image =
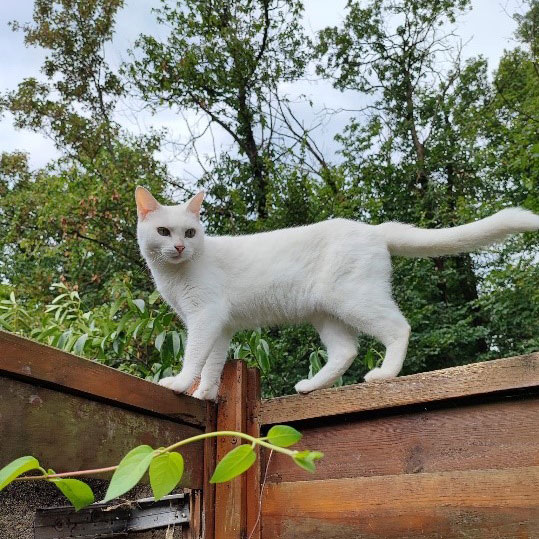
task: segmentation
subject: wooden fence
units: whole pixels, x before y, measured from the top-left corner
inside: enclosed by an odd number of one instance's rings
[[[305,434],[298,447],[320,450],[326,454],[311,476],[282,455],[263,451],[255,466],[238,479],[212,487],[207,481],[217,461],[241,441],[229,437],[185,448],[186,474],[181,485],[191,491],[191,522],[183,536],[208,539],[363,538],[461,538],[539,538],[539,353],[365,384],[318,391],[309,395],[260,400],[258,372],[237,361],[226,365],[218,404],[204,403],[97,364],[0,331],[0,464],[29,452],[57,470],[109,466],[139,442],[157,446],[208,430],[239,430],[257,436],[276,424],[291,424]]]

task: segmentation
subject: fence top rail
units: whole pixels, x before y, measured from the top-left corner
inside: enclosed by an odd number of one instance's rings
[[[4,331],[0,331],[0,376],[16,377],[41,385],[46,385],[63,391],[81,394],[91,398],[164,416],[170,419],[201,427],[206,425],[206,403],[187,395],[178,395],[168,389],[90,360],[85,359]]]
[[[376,381],[343,387],[320,390],[309,394],[280,397],[262,401],[258,418],[261,425],[266,425],[369,411],[426,403],[520,389],[539,387],[539,351],[531,354],[456,367],[386,380]]]

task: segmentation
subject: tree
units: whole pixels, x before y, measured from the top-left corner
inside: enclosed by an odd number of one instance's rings
[[[458,14],[470,6],[466,0],[430,1],[402,0],[395,2],[374,0],[369,2],[350,1],[342,28],[327,28],[320,33],[317,49],[320,58],[319,73],[333,80],[336,88],[354,90],[370,96],[362,116],[354,119],[340,138],[343,144],[344,165],[359,213],[370,221],[398,220],[426,227],[454,226],[492,213],[507,201],[500,194],[501,186],[483,174],[488,162],[483,138],[492,114],[491,104],[492,96],[486,62],[480,58],[462,62],[459,45],[450,29]],[[481,274],[489,270],[482,257],[463,256],[426,260],[395,259],[395,292],[413,327],[408,372],[470,362],[473,358],[484,357],[490,350],[488,319],[480,304]],[[452,58],[449,68],[443,69],[448,57]]]
[[[80,315],[71,327],[42,315],[55,330],[53,343],[71,348],[88,333],[84,352],[148,376],[157,375],[151,360],[164,352],[151,323],[137,333],[140,320],[153,318],[129,303],[132,318],[126,328],[119,311],[104,316],[118,283],[126,284],[134,298],[148,298],[152,283],[141,266],[134,235],[133,187],[141,182],[157,193],[187,191],[183,182],[171,177],[155,156],[163,141],[161,133],[133,137],[114,120],[118,101],[136,92],[153,111],[166,105],[186,119],[189,136],[179,149],[198,158],[203,171],[198,181],[209,193],[205,219],[211,234],[241,233],[299,225],[337,216],[376,222],[395,219],[428,227],[451,226],[485,216],[506,205],[520,204],[538,211],[538,137],[537,0],[527,1],[528,11],[517,16],[519,47],[505,53],[491,82],[484,58],[464,60],[451,24],[470,3],[466,0],[350,0],[342,26],[321,31],[314,51],[301,26],[302,5],[298,0],[163,1],[156,18],[171,31],[164,40],[142,35],[129,63],[114,70],[103,55],[113,35],[116,14],[123,4],[122,0],[36,0],[33,23],[13,26],[24,33],[28,45],[41,47],[47,52],[42,79],[25,79],[14,92],[0,94],[0,106],[14,115],[16,126],[49,135],[63,155],[41,170],[30,170],[25,153],[3,154],[0,160],[0,219],[2,295],[6,320],[18,319],[21,308],[39,314],[52,299],[51,283],[61,280],[71,292],[81,291]],[[395,293],[413,328],[406,373],[537,349],[537,238],[529,234],[480,255],[418,260],[395,258]],[[266,395],[288,394],[309,363],[314,372],[325,358],[315,331],[304,325],[239,335],[232,354],[263,366]],[[331,79],[337,88],[355,91],[363,107],[337,138],[342,144],[340,164],[331,163],[319,150],[311,128],[303,124],[292,100],[283,94],[283,85],[307,74],[315,61],[319,75]],[[363,337],[360,358],[343,382],[356,382],[379,360],[379,345]],[[200,141],[211,135],[224,135],[229,146],[216,147],[211,157],[201,155]],[[102,332],[115,345],[102,351]],[[273,368],[269,370],[265,342],[269,347]],[[97,322],[87,329],[88,316]],[[16,303],[10,299],[15,286]]]
[[[133,190],[138,183],[145,183],[160,192],[167,178],[166,170],[153,158],[161,142],[157,134],[134,137],[123,131],[114,120],[114,112],[119,99],[125,95],[125,81],[105,62],[104,51],[113,34],[114,18],[123,0],[36,0],[32,23],[24,25],[12,23],[13,29],[23,31],[26,45],[42,47],[47,53],[42,69],[44,81],[31,78],[22,81],[16,90],[1,95],[0,106],[12,113],[16,127],[41,133],[52,139],[62,153],[62,157],[43,170],[30,172],[22,154],[2,155],[0,183],[4,196],[4,210],[0,217],[3,259],[0,269],[4,279],[17,284],[21,295],[50,298],[49,285],[58,279],[58,274],[92,292],[96,302],[107,293],[103,285],[119,271],[132,271],[138,286],[149,286],[142,273],[135,238],[136,212],[125,210],[133,206]]]
[[[272,212],[272,184],[285,170],[286,159],[290,157],[293,147],[301,145],[317,158],[320,165],[327,167],[315,144],[291,110],[289,101],[280,94],[280,85],[297,79],[303,74],[308,57],[307,41],[301,25],[302,5],[298,0],[228,0],[222,1],[186,0],[173,6],[165,0],[157,11],[159,22],[172,28],[164,43],[153,36],[143,35],[138,42],[138,51],[129,69],[133,83],[144,100],[154,109],[164,105],[173,107],[181,113],[194,112],[203,124],[197,129],[190,124],[191,137],[185,145],[186,150],[197,152],[197,141],[215,128],[226,135],[233,146],[226,152],[217,151],[200,183],[208,187],[214,201],[210,218],[216,227],[237,232],[252,229],[254,220],[258,220],[258,228],[263,228],[265,221]]]
[[[528,8],[525,13],[513,16],[518,24],[516,34],[519,44],[516,48],[505,52],[494,75],[493,85],[495,92],[492,98],[490,120],[484,135],[487,142],[487,173],[500,199],[510,204],[525,206],[539,213],[539,2],[532,0],[526,3]],[[490,271],[483,282],[484,292],[480,299],[481,307],[490,321],[491,345],[497,355],[506,355],[536,351],[539,346],[539,293],[537,285],[539,281],[539,269],[537,262],[539,251],[539,240],[536,233],[513,238],[491,256],[489,267]]]

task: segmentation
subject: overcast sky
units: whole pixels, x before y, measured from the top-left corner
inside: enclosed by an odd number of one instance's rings
[[[473,10],[461,18],[457,32],[465,42],[471,39],[465,50],[466,56],[483,55],[488,59],[491,73],[505,48],[512,48],[515,44],[512,38],[515,26],[509,15],[521,9],[522,0],[472,0]],[[0,48],[2,55],[0,66],[0,91],[14,89],[19,81],[28,76],[38,76],[43,57],[41,50],[24,47],[22,34],[12,32],[8,27],[8,21],[26,22],[31,20],[33,0],[0,0]],[[158,0],[127,0],[125,8],[120,12],[114,41],[106,56],[111,64],[117,65],[128,56],[126,52],[140,33],[149,33],[158,37],[163,30],[156,24],[150,11],[152,6],[158,5]],[[9,114],[0,120],[0,152],[18,150],[29,153],[33,167],[43,166],[57,155],[52,143],[40,135],[14,129]],[[133,114],[126,105],[118,116],[118,120],[128,129],[136,132],[143,131],[151,126],[168,128],[175,139],[186,135],[182,122],[174,112],[163,112],[155,117],[144,114]],[[338,25],[344,14],[345,0],[305,0],[305,25],[309,31],[314,32],[327,25]],[[352,97],[339,95],[327,82],[308,83],[302,82],[287,90],[292,93],[308,93],[317,105],[337,108]],[[346,123],[346,117],[339,117],[317,132],[317,141],[323,150],[330,153],[334,151],[333,135]],[[184,178],[186,169],[191,175],[197,176],[196,164],[180,162],[165,150],[161,157],[168,162],[173,172]],[[354,107],[353,103],[346,102],[347,106]]]

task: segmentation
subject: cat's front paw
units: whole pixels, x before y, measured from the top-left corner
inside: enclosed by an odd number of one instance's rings
[[[165,377],[159,381],[159,385],[163,386],[176,392],[180,393],[184,393],[190,388],[193,383],[194,379],[183,376],[181,373],[179,375],[171,377]]]
[[[299,393],[305,394],[311,392],[316,389],[313,385],[312,380],[310,379],[305,379],[298,382],[295,386],[295,390]]]
[[[396,375],[390,372],[384,371],[381,367],[376,367],[367,373],[363,379],[367,382],[377,380],[396,378]]]
[[[201,400],[205,400],[216,401],[217,399],[218,393],[218,389],[217,387],[208,389],[201,389],[200,387],[193,393],[193,397],[194,397]]]

